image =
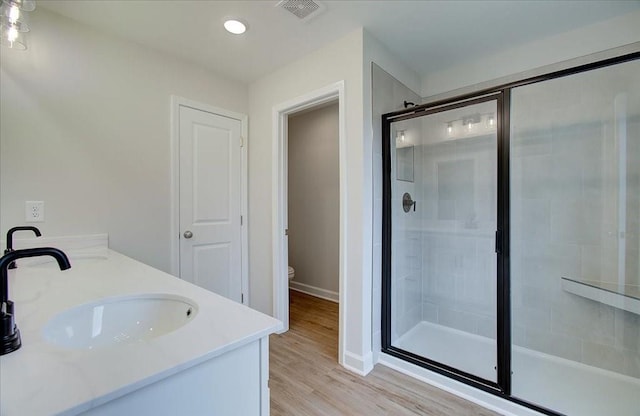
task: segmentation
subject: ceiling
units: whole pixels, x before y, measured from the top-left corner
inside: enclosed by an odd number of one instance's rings
[[[334,1],[318,0],[326,9],[305,23],[277,6],[278,0],[239,1],[189,0],[39,0],[38,6],[134,42],[206,67],[225,77],[249,83],[360,27],[365,28],[411,68],[421,75],[437,71],[539,38],[559,33],[640,9],[640,0],[624,1],[357,1]],[[244,35],[231,35],[223,30],[222,23],[228,17],[242,18],[250,28]]]

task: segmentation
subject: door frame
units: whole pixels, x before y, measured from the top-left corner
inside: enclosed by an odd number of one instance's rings
[[[180,169],[179,135],[180,107],[186,107],[241,121],[241,166],[240,170],[241,178],[241,193],[240,214],[243,219],[241,226],[241,272],[242,304],[250,305],[249,295],[248,272],[248,228],[247,223],[248,201],[248,165],[247,161],[248,133],[248,118],[246,114],[238,113],[171,94],[170,101],[170,126],[171,130],[170,157],[171,172],[170,185],[171,212],[170,219],[170,274],[180,278],[180,231],[179,216],[180,200],[179,195],[180,177],[179,173]]]
[[[347,172],[344,85],[344,81],[340,81],[274,106],[272,112],[273,137],[272,146],[272,204],[273,290],[273,316],[283,322],[283,329],[280,334],[289,330],[288,252],[284,250],[287,246],[285,230],[288,226],[287,219],[287,188],[288,116],[293,113],[321,105],[338,99],[339,125],[338,131],[339,151],[339,181],[340,185],[339,224],[339,320],[338,362],[343,363],[346,321],[345,313],[347,300],[346,293],[347,247],[346,243],[347,229]]]

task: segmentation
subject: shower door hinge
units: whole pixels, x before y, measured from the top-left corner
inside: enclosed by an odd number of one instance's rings
[[[243,147],[244,145],[244,137],[241,136],[240,139],[240,147]]]
[[[244,304],[244,295],[245,294],[241,293],[241,303]]]
[[[500,254],[502,250],[501,249],[501,235],[500,231],[497,230],[495,233],[495,252],[498,254]]]
[[[241,214],[240,219],[240,224],[242,227],[243,223],[243,217]]]

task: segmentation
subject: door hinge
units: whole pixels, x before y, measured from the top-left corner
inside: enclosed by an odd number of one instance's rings
[[[241,303],[244,304],[244,295],[245,294],[241,293]]]
[[[502,245],[501,236],[501,232],[497,230],[495,233],[495,253],[497,254],[501,254],[502,250],[501,251]]]
[[[240,224],[242,227],[243,223],[243,217],[241,214],[240,219]]]
[[[241,136],[240,139],[240,147],[244,147],[244,137]]]

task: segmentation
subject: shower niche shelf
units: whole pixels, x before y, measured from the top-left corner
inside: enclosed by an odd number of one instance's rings
[[[617,285],[619,284],[575,279],[566,277],[562,277],[562,287],[564,291],[627,311],[636,314],[640,315],[640,286],[636,285]]]

